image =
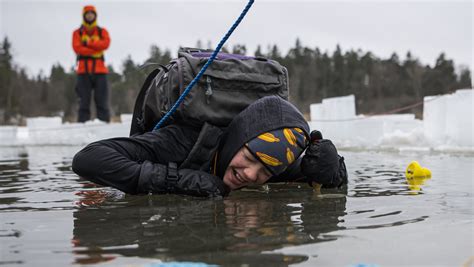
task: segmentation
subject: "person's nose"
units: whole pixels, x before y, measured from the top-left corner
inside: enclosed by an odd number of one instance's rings
[[[247,168],[244,170],[245,177],[247,181],[254,183],[258,180],[258,168],[254,167],[256,166],[252,166]]]

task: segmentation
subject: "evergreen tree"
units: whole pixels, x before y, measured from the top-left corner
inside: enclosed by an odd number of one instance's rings
[[[413,58],[409,50],[406,55],[406,58],[402,66],[402,72],[401,76],[402,82],[402,87],[401,89],[403,94],[407,96],[415,96],[416,99],[420,100],[423,96],[422,85],[423,67],[419,64],[418,60]]]
[[[11,84],[14,75],[13,70],[12,55],[10,50],[12,45],[6,36],[0,46],[0,107],[4,107],[4,109],[0,109],[0,115],[4,114],[0,117],[0,121],[7,122],[9,121],[11,114],[12,106],[13,98],[12,100],[13,92],[13,88]]]
[[[246,55],[247,53],[247,49],[245,45],[239,44],[235,44],[237,45],[234,45],[232,49],[232,53],[235,54]]]
[[[434,68],[427,66],[425,67],[425,71],[422,79],[422,83],[423,91],[425,95],[429,95],[444,94],[455,90],[457,83],[456,75],[454,71],[454,65],[452,60],[447,60],[444,53],[441,53],[437,59]]]
[[[204,47],[201,40],[198,40],[196,43],[195,48],[199,48],[203,49]]]
[[[267,57],[275,60],[280,61],[282,60],[282,56],[280,51],[276,45],[273,45],[270,50],[270,51],[267,55]]]
[[[457,88],[471,88],[472,90],[472,83],[471,74],[468,68],[462,68],[460,73],[459,82]]]
[[[261,46],[259,45],[258,45],[255,52],[254,51],[254,56],[257,57],[262,57],[264,56],[261,50]]]
[[[150,48],[150,55],[146,62],[153,63],[159,63],[165,65],[171,60],[171,52],[168,50],[167,49],[163,51],[157,46],[156,45],[152,45]]]
[[[309,104],[319,102],[324,98],[354,94],[356,95],[356,108],[359,113],[382,113],[390,110],[422,101],[424,96],[448,93],[461,88],[472,88],[471,72],[468,68],[462,67],[455,71],[454,62],[443,53],[439,55],[433,67],[423,65],[408,51],[403,62],[395,52],[387,59],[378,58],[371,53],[358,50],[343,51],[338,44],[333,52],[323,51],[303,46],[300,39],[296,39],[294,46],[284,55],[277,45],[269,45],[265,52],[259,44],[254,54],[276,60],[287,67],[289,75],[290,99],[302,112],[309,112]],[[77,109],[77,96],[75,91],[76,75],[73,67],[67,71],[59,64],[53,64],[49,78],[41,74],[33,78],[28,77],[24,69],[14,65],[11,42],[6,37],[0,44],[0,123],[18,124],[22,122],[21,116],[47,116],[64,114],[65,120],[75,121]],[[167,64],[171,59],[171,52],[152,44],[147,60],[142,63],[134,62],[130,56],[123,61],[120,72],[109,66],[108,82],[111,93],[111,114],[132,113],[136,97],[148,73],[157,66],[153,64],[143,67],[144,63],[152,63]],[[237,44],[232,47],[232,53],[244,54],[248,52],[244,44]],[[420,116],[423,110],[419,107],[405,112],[412,112]],[[229,49],[225,46],[222,51],[228,53]],[[197,46],[202,47],[202,42],[198,41]]]
[[[330,95],[332,97],[344,95],[343,91],[346,91],[346,81],[345,64],[341,49],[339,45],[337,45],[332,57],[331,72],[332,70],[332,83]]]

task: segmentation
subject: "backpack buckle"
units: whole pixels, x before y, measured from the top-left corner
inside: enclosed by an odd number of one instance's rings
[[[177,164],[173,162],[169,162],[168,165],[168,174],[166,178],[167,182],[175,183],[178,181],[179,177],[178,173]]]

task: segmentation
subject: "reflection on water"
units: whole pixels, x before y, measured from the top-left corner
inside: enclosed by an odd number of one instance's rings
[[[409,177],[411,178],[407,178],[407,183],[409,188],[412,192],[410,193],[415,194],[421,193],[422,189],[422,186],[426,183],[424,182],[428,180],[431,178],[423,177]]]
[[[103,254],[120,254],[126,256],[152,257],[167,261],[196,261],[217,264],[256,264],[265,262],[275,266],[285,266],[289,264],[305,261],[307,256],[301,255],[262,254],[262,252],[292,245],[328,241],[319,235],[342,228],[337,224],[345,213],[345,196],[338,199],[313,199],[311,190],[292,190],[275,185],[270,197],[268,193],[251,191],[241,191],[224,200],[208,200],[176,196],[126,196],[116,199],[110,197],[102,190],[89,191],[81,201],[87,203],[88,208],[82,207],[74,211],[74,221],[73,242],[74,246],[80,248],[76,253],[82,255],[77,257],[78,263],[112,260]],[[91,203],[96,206],[92,208]]]
[[[424,160],[432,167],[433,179],[423,186],[423,181],[407,181],[404,176],[404,165],[410,160],[399,155],[362,152],[345,153],[350,174],[350,186],[341,190],[323,190],[319,195],[305,184],[272,184],[267,188],[254,188],[233,192],[229,198],[214,200],[168,195],[129,196],[112,189],[97,186],[79,178],[70,169],[71,156],[80,148],[68,147],[33,147],[22,149],[1,149],[0,155],[0,241],[2,252],[1,265],[57,265],[105,263],[115,265],[135,264],[158,261],[199,262],[229,266],[287,266],[291,264],[315,265],[327,258],[324,248],[350,241],[355,243],[348,247],[341,247],[343,254],[330,260],[350,265],[357,254],[353,247],[365,244],[352,236],[362,235],[376,243],[386,235],[391,237],[392,229],[403,226],[410,226],[414,233],[427,227],[437,229],[443,242],[434,242],[441,246],[452,237],[442,232],[456,218],[456,229],[470,229],[472,225],[472,157],[450,157],[434,155]],[[371,248],[371,255],[377,255],[377,248]],[[448,168],[440,165],[449,160]],[[457,257],[466,256],[459,251]],[[377,236],[370,232],[377,231]]]

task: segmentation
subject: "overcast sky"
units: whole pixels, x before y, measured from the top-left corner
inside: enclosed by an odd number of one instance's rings
[[[246,45],[252,55],[259,43],[265,48],[270,44],[277,44],[285,54],[299,36],[304,46],[318,47],[324,51],[333,52],[338,43],[344,51],[351,49],[360,49],[373,52],[378,57],[387,58],[395,50],[403,60],[408,50],[424,64],[433,65],[438,55],[443,52],[458,65],[468,66],[472,71],[473,37],[473,17],[474,9],[472,1],[337,1],[268,1],[256,0],[246,17],[228,41],[229,47],[237,43]],[[26,68],[30,74],[37,74],[41,69],[48,75],[52,65],[58,62],[68,68],[76,62],[71,45],[72,31],[81,24],[81,8],[87,4],[94,4],[98,10],[98,24],[108,29],[112,39],[111,45],[105,59],[119,69],[123,60],[129,55],[137,62],[141,63],[147,58],[151,44],[170,49],[174,56],[178,46],[194,46],[199,38],[205,44],[209,41],[215,46],[248,1],[243,0],[237,1],[224,0],[214,1],[114,1],[108,0],[86,1],[42,1],[0,0],[0,35],[8,37],[13,44],[15,64]]]

